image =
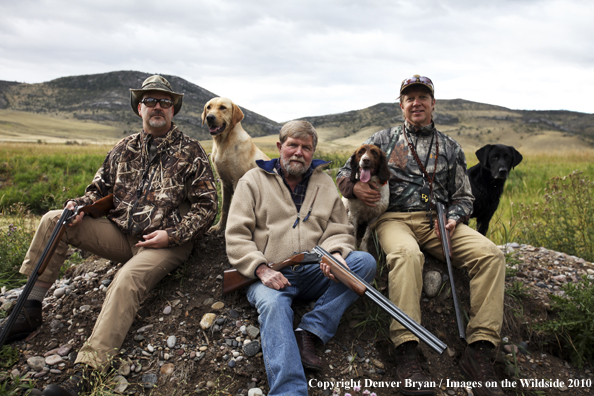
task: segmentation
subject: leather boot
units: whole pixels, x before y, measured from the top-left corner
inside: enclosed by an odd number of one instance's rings
[[[314,345],[315,337],[312,333],[302,330],[304,331],[296,331],[295,334],[301,358],[302,363],[304,367],[316,371],[322,371],[322,364],[320,359],[315,353],[315,347]]]
[[[496,377],[491,360],[491,355],[494,345],[487,341],[477,341],[467,347],[459,363],[460,368],[468,380],[480,382],[481,386],[472,389],[474,396],[505,396]],[[486,386],[487,380],[492,386]]]
[[[35,300],[26,300],[12,328],[9,332],[6,340],[6,344],[16,341],[24,339],[40,327],[42,323],[42,305],[41,301]],[[13,309],[11,315],[18,315]]]
[[[420,362],[420,358],[416,342],[412,341],[403,343],[396,348],[396,359],[397,363],[396,374],[397,379],[400,383],[400,392],[404,395],[435,395],[435,389],[431,385],[429,378],[423,373]]]
[[[93,378],[95,374],[93,369],[83,364],[76,364],[74,367],[75,372],[70,378],[59,385],[53,384],[48,385],[43,391],[41,395],[48,396],[77,396],[82,393],[90,391],[93,383]]]

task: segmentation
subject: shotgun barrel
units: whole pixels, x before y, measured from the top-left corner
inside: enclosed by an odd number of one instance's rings
[[[320,246],[316,246],[312,251],[321,255],[323,262],[330,266],[332,274],[340,281],[360,296],[365,295],[385,311],[393,318],[439,354],[443,353],[448,346],[426,329],[411,318],[382,294],[368,283],[337,260],[333,256]]]

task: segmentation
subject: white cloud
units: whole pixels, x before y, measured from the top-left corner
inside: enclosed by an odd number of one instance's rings
[[[74,2],[64,1],[21,0],[3,5],[0,19],[0,79],[33,83],[70,75],[99,73],[117,70],[136,70],[177,75],[220,95],[228,96],[243,106],[280,122],[293,118],[352,110],[395,99],[401,80],[415,73],[427,75],[435,81],[437,98],[463,98],[515,108],[564,109],[592,112],[588,94],[594,89],[593,50],[594,25],[590,21],[594,5],[582,0],[494,0],[488,3],[468,0],[384,1],[329,1],[297,0],[293,2],[220,0],[216,2],[194,1]]]

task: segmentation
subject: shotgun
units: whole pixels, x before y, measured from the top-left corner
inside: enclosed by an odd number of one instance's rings
[[[223,295],[225,295],[252,284],[261,279],[257,278],[249,278],[244,276],[237,269],[229,269],[224,271],[223,284]],[[306,252],[299,253],[279,263],[269,263],[265,265],[274,270],[279,271],[289,266],[298,265],[319,264],[320,260],[319,255]]]
[[[437,212],[437,220],[443,252],[446,261],[449,277],[457,324],[459,336],[461,340],[466,340],[464,323],[462,317],[455,285],[452,263],[451,262],[451,243],[449,231],[445,228],[446,222],[445,207],[441,202],[437,202],[436,206]]]
[[[84,206],[77,206],[74,210],[64,209],[61,216],[56,225],[37,263],[15,305],[10,316],[8,317],[0,335],[0,349],[4,346],[10,330],[12,329],[22,308],[39,276],[43,274],[65,231],[67,224],[80,213],[86,213],[95,218],[99,217],[105,214],[114,207],[113,200],[113,193],[103,198],[102,198],[90,205]]]
[[[320,246],[317,246],[311,251],[320,255],[321,261],[329,266],[333,275],[337,279],[351,290],[360,296],[365,295],[386,312],[394,319],[411,332],[435,351],[441,355],[447,347],[441,340],[411,318],[382,294],[363,279],[353,272]]]

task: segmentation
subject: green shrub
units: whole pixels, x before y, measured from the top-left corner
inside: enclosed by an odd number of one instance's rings
[[[575,171],[566,177],[555,177],[548,181],[545,189],[542,203],[537,202],[532,205],[520,205],[519,215],[521,219],[520,234],[526,243],[536,246],[542,246],[547,248],[583,258],[589,261],[594,261],[594,184],[580,172]]]
[[[591,363],[594,356],[594,281],[585,275],[578,284],[570,283],[564,286],[565,296],[551,295],[551,310],[557,314],[557,318],[534,326],[537,330],[541,330],[553,335],[563,343],[564,350],[569,350],[572,363],[581,369],[587,363]]]
[[[26,277],[18,272],[18,271],[28,249],[34,234],[34,228],[31,214],[23,204],[14,204],[7,210],[2,211],[0,218],[3,220],[0,223],[0,286],[6,286],[10,288],[18,287],[26,282]]]

